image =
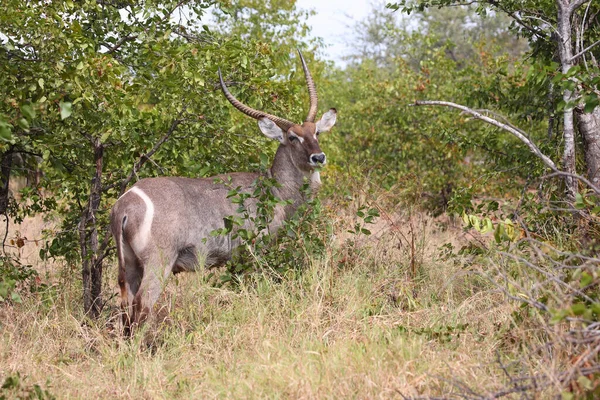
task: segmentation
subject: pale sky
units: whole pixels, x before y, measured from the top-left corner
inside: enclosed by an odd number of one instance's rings
[[[297,8],[308,9],[312,9],[317,13],[307,21],[312,28],[312,32],[314,36],[323,38],[326,45],[328,45],[324,52],[330,56],[325,58],[333,59],[338,65],[344,65],[341,58],[349,53],[349,46],[351,45],[352,33],[351,29],[355,22],[364,19],[373,7],[373,3],[377,0],[296,0]]]

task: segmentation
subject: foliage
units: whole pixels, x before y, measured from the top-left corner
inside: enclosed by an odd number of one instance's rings
[[[362,234],[367,235],[371,235],[371,231],[365,227],[369,224],[375,223],[376,218],[380,216],[379,211],[375,208],[369,208],[364,204],[357,209],[356,214],[359,219],[351,230],[348,230],[348,232],[357,236]]]
[[[451,112],[426,110],[410,106],[415,99],[442,98],[461,103],[480,105],[496,93],[502,93],[508,85],[501,80],[508,75],[512,60],[507,56],[495,57],[488,51],[475,46],[477,56],[470,60],[463,60],[461,68],[447,55],[446,47],[428,50],[420,56],[418,69],[414,69],[405,57],[398,57],[389,68],[382,68],[371,59],[367,58],[332,77],[335,82],[352,82],[348,85],[334,84],[328,88],[338,100],[339,108],[346,112],[338,127],[340,139],[351,150],[334,157],[341,170],[355,175],[364,174],[400,196],[438,214],[450,207],[460,214],[465,210],[472,210],[471,198],[474,193],[517,192],[520,183],[534,178],[543,173],[542,169],[530,167],[542,165],[525,146],[516,143],[510,136],[462,117],[457,118]],[[543,124],[532,124],[532,133],[544,147],[546,132]],[[409,47],[413,43],[428,43],[433,39],[416,34],[405,37],[404,45]],[[477,93],[487,97],[478,101]],[[515,81],[519,76],[519,71],[513,73]],[[479,90],[473,94],[473,87]]]
[[[267,178],[266,173],[253,182],[253,192],[243,192],[240,187],[231,187],[228,196],[231,202],[238,205],[237,214],[224,218],[224,228],[213,231],[211,235],[215,236],[230,235],[232,241],[239,242],[239,247],[234,251],[234,256],[227,264],[224,272],[219,277],[219,284],[230,283],[239,284],[248,274],[267,271],[280,277],[290,272],[302,272],[311,258],[318,258],[324,253],[328,235],[331,233],[331,226],[321,219],[321,203],[314,197],[308,182],[300,189],[306,201],[298,208],[292,217],[284,221],[276,235],[270,231],[276,211],[282,212],[290,203],[276,198],[271,189],[280,185],[272,178]],[[266,172],[266,156],[260,155],[264,162],[260,167]],[[228,181],[222,182],[227,185]]]
[[[41,284],[38,272],[30,265],[22,265],[18,259],[5,255],[0,258],[0,303],[11,302],[19,303],[22,302],[21,291],[37,292],[46,286]]]
[[[47,389],[43,389],[40,385],[36,384],[29,385],[25,383],[26,378],[22,378],[19,372],[15,374],[6,376],[2,385],[0,388],[0,400],[6,400],[14,398],[25,400],[52,400],[56,398]]]
[[[511,18],[508,26],[513,32],[526,38],[529,42],[536,57],[543,57],[550,61],[555,53],[555,46],[552,42],[552,35],[551,26],[557,22],[557,5],[555,1],[549,0],[507,0],[503,1],[487,0],[473,2],[477,14],[484,17],[493,12],[502,13]],[[408,14],[422,12],[429,8],[438,8],[450,6],[462,6],[462,2],[454,0],[402,0],[395,2],[388,3],[387,7],[396,11],[400,10]],[[587,35],[584,39],[588,44],[592,44],[599,38],[600,30],[593,21],[583,21],[587,28],[581,33]],[[595,15],[597,5],[592,1],[587,15],[591,16]]]
[[[367,59],[372,60],[384,69],[393,68],[396,59],[402,58],[414,68],[418,68],[421,60],[426,56],[426,52],[442,48],[451,59],[460,67],[474,58],[478,52],[477,43],[485,43],[487,48],[492,50],[494,56],[502,56],[507,53],[514,57],[520,56],[527,48],[526,42],[512,34],[508,28],[509,20],[503,13],[479,14],[476,7],[470,6],[446,8],[433,8],[423,9],[408,16],[391,13],[382,3],[382,7],[375,7],[365,19],[357,22],[355,28],[356,42],[353,53],[348,58],[357,62]],[[410,40],[417,36],[421,40]]]
[[[259,38],[249,40],[238,33],[252,26],[252,18],[268,9],[258,3],[220,3],[220,8],[234,14],[236,9],[250,10],[227,29],[214,30],[200,20],[210,1],[104,2],[89,0],[78,2],[23,2],[10,0],[3,8],[7,10],[0,18],[2,45],[0,49],[0,92],[4,100],[0,105],[1,152],[8,158],[8,151],[39,155],[45,173],[42,186],[57,197],[56,212],[61,216],[63,225],[44,251],[44,257],[65,257],[69,262],[81,261],[83,265],[84,292],[90,290],[91,281],[101,280],[103,259],[110,251],[107,221],[109,207],[132,180],[155,175],[207,176],[231,170],[246,170],[253,162],[254,149],[266,142],[257,135],[248,134],[248,119],[231,111],[217,87],[217,68],[222,68],[226,80],[245,83],[235,95],[252,106],[291,118],[301,113],[300,93],[306,91],[300,78],[290,81],[268,79],[290,65],[290,49],[277,46]],[[282,38],[294,34],[299,40],[307,34],[306,25],[301,32],[295,30],[304,15],[291,4],[270,24],[267,18],[261,28],[288,26],[292,28]],[[88,298],[86,309],[90,307],[99,292]]]
[[[530,60],[523,60],[530,65],[530,76],[525,85],[517,85],[513,91],[522,95],[509,97],[517,101],[534,83],[535,95],[533,105],[541,111],[537,115],[545,115],[548,120],[550,138],[553,134],[555,121],[562,113],[562,135],[557,137],[563,141],[554,145],[554,149],[564,145],[562,152],[562,169],[569,174],[565,178],[565,192],[568,200],[573,201],[578,190],[577,185],[572,175],[577,173],[576,147],[574,131],[578,130],[585,144],[583,151],[588,177],[595,183],[600,182],[598,174],[600,162],[600,153],[594,144],[600,135],[598,128],[600,119],[598,85],[600,74],[600,66],[598,62],[598,47],[600,35],[597,4],[593,1],[559,2],[546,0],[520,1],[485,1],[475,2],[477,14],[481,16],[492,12],[506,14],[511,19],[510,30],[528,39],[532,50]],[[421,12],[431,7],[465,6],[462,2],[451,0],[404,0],[396,3],[389,3],[386,7],[408,13]],[[577,128],[574,123],[574,110],[579,114]],[[515,105],[512,100],[500,104]]]
[[[433,360],[470,357],[476,367],[461,376],[478,376],[477,388],[493,398],[480,362],[496,360],[501,370],[493,384],[516,394],[527,383],[537,391],[541,382],[569,394],[592,394],[597,377],[599,297],[598,290],[598,194],[592,188],[574,195],[573,208],[565,208],[562,185],[547,177],[543,164],[520,142],[503,132],[447,110],[412,107],[416,99],[443,99],[481,110],[521,129],[553,161],[563,157],[565,112],[575,107],[580,117],[598,107],[597,47],[564,70],[550,27],[556,23],[557,1],[476,1],[471,7],[443,7],[464,3],[451,0],[398,1],[388,7],[410,13],[410,18],[378,8],[356,27],[358,36],[349,66],[343,70],[314,58],[323,51],[320,40],[308,39],[307,13],[288,0],[230,0],[214,3],[213,24],[205,20],[211,1],[97,1],[57,2],[4,0],[0,24],[0,154],[3,167],[18,155],[27,167],[44,169],[41,186],[24,189],[21,200],[13,199],[6,213],[17,221],[35,212],[54,212],[62,223],[41,252],[46,259],[61,257],[82,269],[83,282],[102,281],[102,261],[112,253],[106,222],[111,204],[134,180],[155,175],[208,176],[229,171],[265,170],[274,145],[258,134],[249,119],[231,108],[221,95],[216,78],[219,67],[235,95],[246,104],[299,122],[305,113],[306,91],[295,50],[303,50],[318,85],[322,108],[337,107],[340,113],[338,127],[321,142],[331,162],[322,172],[324,184],[319,200],[304,186],[305,203],[274,237],[268,234],[276,210],[287,205],[271,194],[275,182],[264,174],[248,193],[231,186],[229,197],[239,208],[214,235],[230,235],[241,244],[239,252],[218,276],[219,290],[183,281],[176,310],[159,333],[169,339],[154,346],[149,363],[191,360],[205,379],[192,382],[167,366],[171,377],[148,384],[198,397],[198,387],[230,370],[244,385],[225,383],[214,391],[238,396],[250,379],[277,371],[294,375],[308,354],[317,354],[320,361],[304,368],[319,372],[317,387],[333,358],[340,363],[339,376],[374,378],[368,369],[376,359],[378,371],[394,371],[377,385],[396,393],[395,383],[409,342],[420,360],[424,343],[432,345]],[[65,353],[62,339],[51,356],[39,355],[47,365],[97,357],[108,376],[132,375],[124,381],[141,388],[148,382],[147,370],[123,368],[146,360],[133,345],[114,346],[112,335],[83,326],[68,313],[45,329],[59,329],[58,338],[82,339],[81,350]],[[8,258],[0,266],[0,300],[15,303],[37,277],[35,270]],[[413,210],[424,210],[441,217],[432,224],[438,232],[450,232],[442,242],[442,257],[427,258],[440,243],[429,243],[411,221]],[[574,19],[582,32],[574,47],[580,49],[599,40],[597,3],[591,2]],[[376,397],[374,386],[350,381],[330,393]],[[256,354],[276,354],[294,368],[267,363],[238,362]],[[17,375],[7,378],[8,389],[38,394],[37,386],[24,385]],[[427,393],[442,394],[468,385],[432,382]],[[439,367],[409,362],[412,376],[422,377]],[[371,236],[371,225],[381,213],[392,226]],[[0,310],[19,321],[18,303]],[[280,392],[307,397],[284,381]],[[454,230],[452,215],[462,216],[464,231]],[[422,395],[422,383],[414,380],[415,396]],[[113,322],[100,320],[101,327],[111,332]],[[24,340],[15,322],[13,340]],[[179,349],[197,348],[184,358]],[[86,305],[107,304],[98,297]],[[79,304],[70,297],[63,304]],[[523,365],[524,378],[515,365]]]

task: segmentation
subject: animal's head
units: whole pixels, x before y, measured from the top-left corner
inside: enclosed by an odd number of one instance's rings
[[[304,170],[309,170],[326,165],[326,155],[319,147],[319,135],[330,130],[336,122],[337,111],[333,108],[326,112],[318,121],[314,122],[316,116],[318,99],[314,82],[303,57],[300,51],[298,51],[304,72],[309,93],[310,103],[309,111],[305,121],[301,124],[297,124],[285,119],[254,109],[243,104],[230,93],[223,80],[219,69],[219,76],[221,87],[226,97],[233,106],[245,114],[258,120],[259,128],[265,136],[279,141],[282,146],[289,146],[295,165]]]

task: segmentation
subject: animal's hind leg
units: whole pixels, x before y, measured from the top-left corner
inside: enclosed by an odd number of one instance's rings
[[[133,299],[133,307],[132,322],[139,325],[152,315],[152,308],[158,299],[167,280],[171,272],[176,256],[164,257],[155,255],[144,261],[143,276],[138,290]]]
[[[131,325],[133,317],[133,306],[134,298],[138,291],[141,283],[143,271],[137,259],[131,250],[127,246],[123,246],[121,250],[123,254],[119,254],[120,263],[118,280],[121,294],[121,306],[123,327],[125,336],[131,336]]]
[[[136,265],[131,265],[127,267],[119,269],[119,283],[121,294],[121,304],[123,328],[125,336],[131,336],[131,326],[133,314],[133,304],[135,295],[138,291],[142,278],[142,270]]]

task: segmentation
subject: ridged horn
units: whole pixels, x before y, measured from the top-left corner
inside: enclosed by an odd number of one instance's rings
[[[285,119],[260,111],[247,106],[242,103],[233,96],[229,91],[224,82],[219,68],[218,72],[220,83],[221,88],[225,96],[230,103],[237,109],[246,115],[258,120],[263,117],[265,117],[272,121],[276,124],[282,129],[287,132],[288,129],[295,124]]]
[[[313,122],[316,116],[317,110],[318,98],[316,89],[315,84],[308,68],[301,52],[298,48],[297,50],[301,60],[302,66],[305,76],[309,94],[310,104],[309,112],[305,121],[308,122]]]

